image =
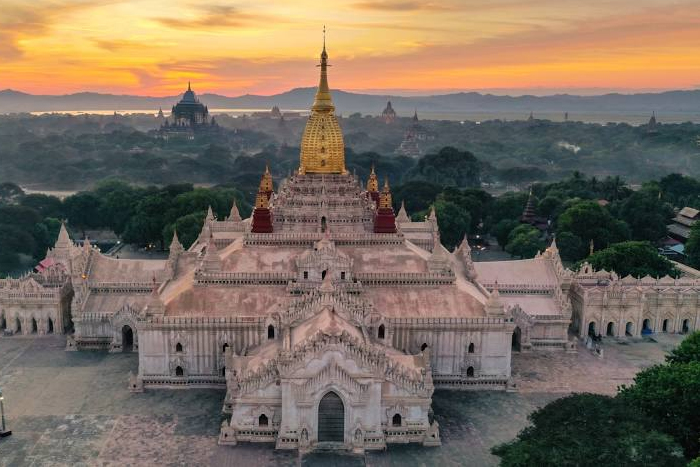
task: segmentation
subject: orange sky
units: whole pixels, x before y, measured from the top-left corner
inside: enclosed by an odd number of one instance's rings
[[[412,0],[273,1],[119,0],[0,0],[0,89],[10,88],[27,92],[53,94],[86,91],[147,95],[171,95],[181,92],[189,79],[198,93],[213,92],[232,96],[247,93],[270,94],[316,83],[322,24],[327,24],[331,87],[341,89],[425,93],[449,90],[536,90],[540,92],[571,91],[690,89],[700,87],[700,0],[450,0],[446,1]]]

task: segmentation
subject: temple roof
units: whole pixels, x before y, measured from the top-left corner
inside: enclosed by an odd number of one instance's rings
[[[486,284],[497,282],[504,285],[517,284],[531,284],[553,286],[558,282],[554,271],[549,262],[543,258],[534,258],[530,259],[496,262],[475,262],[474,265],[478,274],[479,282]]]

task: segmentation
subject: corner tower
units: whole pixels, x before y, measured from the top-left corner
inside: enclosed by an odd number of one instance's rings
[[[335,108],[332,101],[327,78],[328,56],[325,46],[325,27],[324,30],[324,41],[320,65],[321,71],[319,84],[309,118],[306,125],[301,142],[300,161],[299,173],[345,174],[344,147],[342,132],[338,121],[335,115]]]

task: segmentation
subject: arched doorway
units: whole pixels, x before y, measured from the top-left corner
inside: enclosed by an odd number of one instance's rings
[[[518,327],[516,327],[513,332],[512,339],[512,351],[517,351],[518,353],[521,349],[521,329]]]
[[[625,332],[626,336],[633,336],[634,330],[634,324],[631,322],[627,322],[625,328]]]
[[[473,377],[474,375],[474,368],[470,366],[467,370],[467,376],[469,377]]]
[[[334,392],[328,392],[321,400],[318,407],[318,442],[344,442],[344,405],[340,397]]]
[[[684,319],[682,322],[682,328],[681,332],[684,334],[688,333],[689,331],[689,321],[688,319]]]
[[[468,353],[473,353],[475,352],[475,348],[474,343],[470,343],[468,347]]]
[[[668,332],[668,319],[664,319],[662,323],[662,332]]]
[[[222,353],[225,353],[227,348],[229,348],[229,344],[228,343],[224,343],[222,347]]]
[[[651,328],[650,319],[644,319],[642,325],[642,333],[643,335],[650,334],[653,332]]]
[[[54,331],[54,327],[53,320],[50,318],[48,318],[48,325],[47,332],[48,334],[52,334]]]
[[[133,349],[134,340],[133,331],[131,327],[125,324],[122,329],[122,352],[131,352]]]
[[[21,334],[22,332],[22,327],[21,322],[19,318],[20,317],[16,317],[16,333]]]
[[[324,234],[326,232],[327,228],[327,220],[325,216],[322,216],[321,221],[321,230]]]
[[[273,325],[269,325],[268,327],[267,334],[268,339],[274,339],[275,337],[275,330]]]
[[[38,327],[37,322],[35,318],[32,318],[31,323],[31,333],[34,334],[38,332]]]
[[[588,335],[592,337],[595,337],[596,335],[596,323],[593,321],[591,321],[588,326]]]
[[[612,337],[615,335],[614,330],[614,323],[612,322],[610,322],[607,324],[606,335]]]
[[[397,413],[392,418],[392,426],[396,427],[400,427],[402,423],[402,419],[401,415]]]
[[[0,317],[0,330],[5,330],[7,327],[6,319],[4,315],[3,315],[1,316]]]
[[[378,331],[378,338],[380,339],[384,339],[385,337],[385,327],[383,324],[379,326]]]

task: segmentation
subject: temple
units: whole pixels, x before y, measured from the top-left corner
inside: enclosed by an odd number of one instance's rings
[[[166,119],[159,130],[159,134],[164,137],[177,134],[183,134],[189,137],[193,137],[196,132],[210,132],[218,130],[218,127],[214,117],[209,118],[209,112],[207,106],[201,103],[192,89],[189,82],[188,87],[180,101],[172,107],[170,119]],[[162,116],[162,111],[161,109],[158,116]]]
[[[89,240],[77,247],[63,225],[57,241],[35,272],[16,279],[0,280],[0,325],[10,333],[67,333],[66,350],[107,350],[111,352],[138,352],[138,373],[129,376],[130,391],[211,387],[226,390],[219,442],[225,445],[253,442],[273,443],[278,449],[335,449],[362,452],[404,442],[433,447],[441,443],[439,426],[430,409],[435,388],[465,390],[518,390],[511,378],[512,352],[576,351],[576,338],[589,333],[638,336],[645,329],[657,332],[684,332],[699,328],[698,279],[619,278],[612,272],[594,271],[587,265],[577,274],[563,267],[555,241],[533,259],[499,262],[475,262],[466,237],[452,253],[441,244],[436,212],[414,222],[403,205],[395,215],[388,178],[380,189],[374,168],[365,184],[346,170],[342,135],[328,86],[327,55],[324,43],[319,86],[303,136],[298,170],[275,185],[269,167],[262,175],[252,216],[243,220],[235,204],[222,220],[210,208],[198,238],[186,250],[174,233],[167,260],[115,259],[91,247]]]

